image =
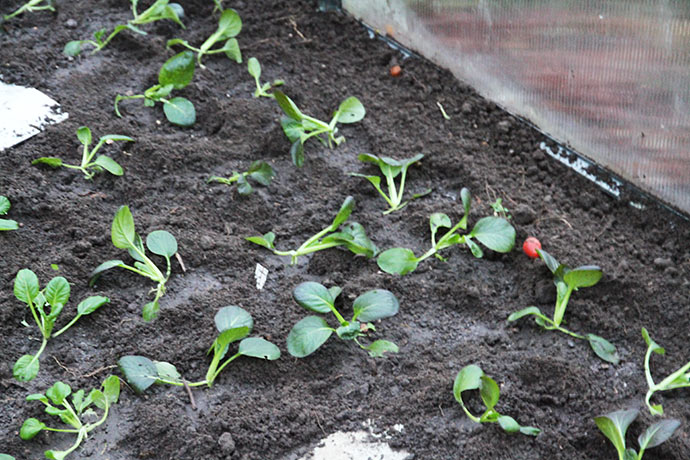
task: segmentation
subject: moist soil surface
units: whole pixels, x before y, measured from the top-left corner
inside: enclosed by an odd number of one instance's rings
[[[223,305],[241,305],[255,318],[254,334],[277,343],[283,354],[278,362],[240,358],[227,367],[212,388],[195,388],[196,411],[183,388],[155,385],[140,396],[126,386],[106,423],[92,434],[70,458],[129,459],[297,459],[329,433],[362,429],[365,422],[375,434],[388,430],[391,446],[408,450],[415,459],[612,459],[617,454],[592,421],[594,416],[634,406],[643,410],[629,431],[628,444],[637,448],[636,437],[653,420],[643,403],[645,391],[643,325],[668,354],[652,358],[653,374],[658,381],[690,359],[687,346],[690,258],[688,222],[649,201],[641,210],[608,195],[538,149],[547,139],[426,60],[405,57],[374,38],[351,17],[337,12],[323,13],[311,1],[227,1],[244,19],[239,41],[245,59],[255,55],[263,66],[262,80],[284,79],[285,90],[305,113],[326,119],[346,96],[356,95],[368,110],[364,121],[340,128],[347,141],[332,151],[313,140],[306,144],[304,168],[293,167],[279,120],[281,113],[274,100],[252,98],[254,83],[246,69],[221,55],[209,56],[188,87],[176,93],[195,102],[198,122],[187,130],[168,124],[159,105],[149,109],[138,100],[122,102],[123,118],[114,116],[112,104],[116,93],[139,93],[157,82],[158,68],[175,51],[165,50],[166,39],[181,37],[196,45],[212,33],[218,24],[211,0],[184,1],[186,31],[168,21],[145,26],[147,36],[124,31],[102,52],[70,59],[61,54],[65,43],[129,19],[128,1],[102,0],[90,2],[59,2],[59,12],[26,14],[1,26],[0,71],[5,82],[37,87],[61,103],[71,117],[28,141],[1,153],[0,192],[13,202],[8,217],[21,223],[20,230],[1,233],[0,440],[2,451],[23,459],[40,459],[47,448],[68,448],[73,438],[61,433],[42,433],[30,442],[21,441],[17,431],[28,416],[52,422],[38,403],[24,401],[28,394],[45,391],[56,379],[89,390],[113,372],[120,356],[135,354],[173,363],[191,381],[203,379],[209,360],[205,353],[216,334],[213,317]],[[380,250],[403,245],[421,255],[429,246],[429,214],[445,211],[455,223],[463,214],[459,196],[462,186],[473,192],[471,223],[492,212],[489,204],[501,197],[517,230],[517,249],[507,254],[487,253],[478,260],[463,246],[444,250],[447,263],[432,257],[404,278],[380,272],[375,261],[335,248],[300,258],[296,266],[243,238],[274,231],[278,248],[292,249],[329,224],[345,197],[352,194],[358,204],[350,219],[361,223]],[[337,307],[348,315],[353,299],[367,289],[386,288],[400,298],[400,314],[378,323],[375,337],[395,341],[401,352],[374,360],[352,343],[332,339],[307,359],[291,358],[284,343],[291,326],[308,314],[290,298],[295,285],[309,280],[344,288]],[[140,234],[163,228],[175,235],[186,272],[176,260],[158,319],[147,324],[140,315],[152,283],[124,269],[107,271],[92,289],[87,285],[90,272],[104,260],[130,257],[110,243],[110,225],[119,206],[129,204]],[[72,298],[58,324],[64,324],[87,295],[107,295],[112,302],[48,343],[37,379],[22,384],[12,378],[12,365],[22,354],[35,352],[41,344],[27,307],[13,296],[13,278],[22,267],[36,271],[43,285],[58,273],[72,282]],[[565,316],[569,329],[603,336],[616,345],[622,361],[617,366],[598,359],[585,342],[539,328],[528,318],[508,324],[509,313],[533,304],[550,314],[556,297],[551,275],[542,262],[528,259],[518,247],[529,234],[539,237],[545,249],[568,266],[598,264],[605,272],[601,283],[573,294]],[[499,411],[544,431],[537,437],[505,434],[497,425],[477,425],[467,418],[451,393],[456,372],[474,362],[501,385]],[[386,203],[364,179],[348,176],[347,172],[379,173],[356,159],[362,151],[404,159],[423,152],[424,160],[409,170],[407,190],[417,192],[432,186],[433,193],[388,216],[381,215]],[[136,143],[107,145],[104,151],[124,166],[124,177],[100,174],[88,182],[75,170],[31,166],[31,159],[48,155],[79,162],[80,148],[74,131],[88,124],[97,136],[115,132],[135,137]],[[690,459],[690,392],[685,388],[655,395],[667,415],[684,423],[671,440],[645,453],[646,460]],[[205,183],[208,177],[246,169],[253,160],[267,160],[278,174],[271,184],[246,197],[226,185]],[[253,275],[258,262],[270,270],[264,288],[257,291]],[[401,63],[403,75],[393,79],[388,68]],[[440,102],[452,119],[443,119],[436,102]],[[3,2],[3,10],[12,10],[20,1]]]

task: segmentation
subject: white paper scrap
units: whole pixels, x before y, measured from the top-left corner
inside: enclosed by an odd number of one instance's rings
[[[268,273],[268,269],[260,264],[258,262],[255,271],[256,287],[259,291],[262,289],[267,279]]]

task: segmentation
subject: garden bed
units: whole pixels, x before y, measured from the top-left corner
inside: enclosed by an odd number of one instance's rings
[[[101,0],[86,8],[85,2],[60,2],[59,12],[26,14],[2,25],[0,73],[4,82],[34,86],[60,102],[70,119],[1,154],[0,193],[13,201],[9,217],[22,224],[19,230],[0,234],[3,256],[0,264],[1,388],[0,439],[2,450],[19,458],[40,458],[47,447],[68,448],[70,437],[46,432],[27,443],[17,433],[27,417],[47,418],[38,404],[24,399],[60,380],[80,389],[98,386],[122,355],[136,354],[174,363],[187,379],[202,379],[209,361],[205,354],[216,333],[212,317],[223,305],[242,305],[255,319],[254,333],[276,343],[284,354],[278,362],[241,358],[229,365],[212,388],[195,389],[196,411],[181,387],[153,386],[142,396],[126,388],[103,428],[95,432],[71,458],[145,459],[297,459],[328,434],[370,427],[373,432],[389,431],[389,443],[421,458],[568,459],[611,459],[617,455],[593,423],[593,416],[628,407],[644,408],[630,431],[636,435],[653,420],[644,407],[643,326],[668,353],[651,361],[657,379],[688,361],[690,277],[690,223],[651,202],[641,210],[611,196],[546,155],[539,147],[545,136],[485,100],[428,61],[404,58],[344,14],[319,12],[312,1],[225,2],[242,16],[243,28],[238,38],[245,60],[240,66],[221,55],[207,57],[183,95],[195,103],[198,121],[186,130],[167,123],[160,106],[152,109],[135,100],[122,103],[123,119],[112,114],[115,94],[141,92],[155,83],[160,64],[175,53],[165,49],[166,40],[177,36],[199,44],[218,26],[211,0],[184,1],[186,31],[168,21],[146,26],[147,36],[123,32],[102,52],[70,59],[61,54],[65,43],[126,20],[131,15],[125,1]],[[380,272],[376,262],[337,248],[302,257],[296,266],[243,238],[274,231],[278,248],[293,248],[328,224],[348,194],[358,202],[351,219],[361,223],[380,250],[403,245],[420,254],[429,248],[429,214],[447,212],[454,222],[462,216],[461,187],[473,192],[472,225],[501,196],[516,228],[518,247],[527,235],[538,236],[547,251],[568,265],[598,264],[605,271],[601,283],[574,294],[566,314],[569,329],[598,334],[616,344],[622,361],[617,366],[598,359],[585,342],[539,328],[529,319],[507,324],[508,314],[532,304],[550,313],[556,292],[545,264],[527,258],[520,250],[476,259],[460,245],[445,251],[446,263],[431,257],[403,278]],[[350,343],[332,340],[309,358],[294,359],[284,345],[291,326],[306,314],[290,297],[295,286],[305,280],[344,288],[339,308],[346,312],[355,296],[375,287],[391,290],[400,300],[400,314],[377,324],[377,337],[396,341],[401,352],[376,360]],[[107,295],[112,302],[48,344],[37,379],[22,384],[12,378],[12,365],[19,356],[37,350],[37,331],[20,325],[31,318],[27,308],[11,294],[15,275],[23,267],[37,272],[43,286],[55,274],[52,263],[72,284],[71,314],[77,301],[94,294]],[[147,323],[140,316],[151,283],[122,269],[105,272],[93,289],[88,286],[89,273],[101,262],[127,255],[112,246],[109,232],[113,216],[121,204],[130,206],[140,234],[163,228],[175,235],[186,272],[175,259],[158,320]],[[368,111],[362,122],[340,128],[348,141],[331,151],[314,141],[305,144],[305,167],[294,168],[279,120],[281,112],[274,100],[253,98],[254,83],[245,66],[250,55],[261,60],[265,80],[284,79],[284,89],[305,112],[326,119],[346,96],[357,96]],[[537,437],[507,434],[497,426],[471,423],[453,397],[453,379],[463,365],[477,363],[502,387],[498,410],[544,431]],[[356,158],[362,151],[403,159],[424,152],[424,160],[409,170],[407,188],[414,193],[433,186],[433,193],[383,217],[384,201],[364,179],[348,176],[347,172],[376,173]],[[124,168],[123,178],[102,174],[87,182],[78,171],[31,166],[32,158],[58,156],[78,162],[79,146],[74,131],[86,124],[98,135],[118,133],[134,137],[137,143],[108,145],[107,150]],[[645,460],[690,458],[690,405],[687,389],[654,395],[667,414],[684,423],[670,441],[645,453]],[[245,197],[223,184],[206,184],[208,177],[246,169],[253,160],[267,160],[277,172],[272,183]],[[264,288],[257,291],[253,275],[258,262],[270,270]],[[391,78],[389,67],[400,62],[403,75]],[[440,102],[452,119],[445,121],[436,103]]]

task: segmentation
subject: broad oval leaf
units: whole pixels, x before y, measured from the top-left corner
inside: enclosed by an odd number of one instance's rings
[[[514,246],[516,233],[511,224],[504,218],[489,216],[481,219],[476,223],[470,235],[475,238],[487,247],[497,252],[506,253],[512,250]]]
[[[377,263],[380,269],[387,273],[394,274],[404,275],[415,270],[417,267],[419,261],[411,250],[406,248],[392,248],[385,251],[378,256]]]
[[[618,452],[623,452],[625,449],[625,435],[629,426],[635,419],[640,411],[636,409],[616,411],[602,416],[595,417],[594,420],[597,426],[607,438],[611,441]]]
[[[653,448],[661,444],[670,438],[681,424],[680,420],[672,419],[666,419],[655,423],[647,428],[644,433],[638,437],[638,443],[641,449]]]
[[[92,133],[90,129],[86,126],[82,126],[78,128],[76,133],[79,140],[83,145],[87,145],[87,146],[92,143]]]
[[[35,437],[41,431],[46,428],[45,424],[37,419],[33,418],[28,418],[23,424],[20,430],[20,435],[21,439],[25,440],[29,440]]]
[[[158,314],[159,314],[160,306],[158,301],[148,302],[150,303],[145,304],[142,310],[142,318],[148,322],[153,320],[157,318]]]
[[[341,326],[336,329],[336,333],[338,337],[344,340],[353,340],[358,337],[362,335],[361,330],[361,324],[357,321],[353,321],[345,325]]]
[[[429,221],[430,223],[430,228],[432,235],[435,235],[439,228],[452,228],[452,223],[448,215],[441,213],[433,213],[430,217]]]
[[[480,389],[482,385],[482,377],[484,374],[481,368],[476,365],[472,364],[464,367],[457,375],[454,382],[453,393],[455,398],[460,404],[464,404],[461,397],[461,392]]]
[[[175,366],[170,363],[166,362],[158,361],[154,361],[157,373],[158,379],[164,379],[170,381],[181,381],[181,374],[177,370]]]
[[[592,334],[587,334],[586,336],[594,352],[598,356],[603,360],[614,364],[618,364],[620,360],[616,349],[614,345],[605,339],[599,336]]]
[[[214,319],[217,330],[222,333],[227,330],[243,327],[247,327],[248,329],[246,336],[253,330],[253,320],[250,314],[245,310],[237,306],[227,306],[220,309],[216,314]]]
[[[297,323],[291,330],[287,339],[287,348],[289,353],[293,356],[300,358],[308,356],[315,351],[326,342],[333,332],[333,330],[324,319],[316,316],[308,316]]]
[[[242,62],[242,56],[238,41],[234,38],[229,38],[225,43],[222,49],[225,54],[230,60],[234,61],[238,64]]]
[[[393,293],[387,290],[379,289],[374,289],[363,294],[356,298],[353,304],[354,314],[353,320],[356,319],[363,322],[368,322],[392,316],[398,313],[399,309],[399,301]]]
[[[223,11],[219,20],[217,32],[219,35],[219,40],[223,40],[238,35],[241,30],[242,26],[241,18],[235,10],[228,8]]]
[[[219,355],[218,359],[222,359],[226,355],[229,344],[242,339],[250,333],[249,327],[243,326],[222,331],[214,341],[211,348],[215,355]]]
[[[592,265],[590,266],[584,266],[578,267],[569,271],[564,275],[563,279],[569,286],[577,288],[584,287],[589,287],[597,284],[602,277],[602,271],[600,267]]]
[[[336,230],[342,223],[346,221],[354,209],[355,205],[355,201],[352,196],[348,196],[344,201],[339,210],[330,227],[332,231]]]
[[[282,117],[280,122],[284,133],[289,140],[293,143],[297,141],[300,141],[301,135],[304,131],[300,122],[293,119],[289,117]]]
[[[184,51],[167,60],[160,69],[158,78],[160,86],[172,85],[174,89],[182,89],[188,85],[193,79],[195,67],[194,53],[190,51]]]
[[[261,73],[261,67],[260,63],[258,59],[254,57],[250,57],[248,61],[248,71],[250,75],[256,79],[260,79]]]
[[[82,40],[75,40],[73,41],[69,41],[65,46],[62,53],[69,57],[74,57],[80,54],[82,50]]]
[[[555,258],[546,251],[542,249],[537,249],[536,251],[547,266],[547,267],[554,275],[562,266]]]
[[[61,277],[54,277],[46,286],[44,290],[44,295],[47,301],[52,307],[56,307],[58,305],[66,305],[70,296],[70,286],[68,282],[65,278],[60,276]]]
[[[275,235],[273,232],[268,232],[262,236],[258,236],[248,237],[245,238],[246,240],[271,250],[274,249],[274,245]]]
[[[513,418],[509,416],[500,416],[497,421],[503,430],[509,433],[514,433],[519,432],[521,427],[517,421]]]
[[[293,101],[286,95],[282,91],[278,90],[274,90],[273,94],[276,100],[280,107],[287,116],[292,119],[298,122],[302,120],[303,116],[299,109]]]
[[[104,155],[99,155],[93,163],[101,167],[110,173],[116,176],[123,176],[123,168],[114,160],[108,156]]]
[[[173,124],[184,127],[192,126],[196,120],[196,114],[194,106],[190,101],[182,97],[176,97],[163,104],[163,109],[167,119]]]
[[[135,227],[133,217],[128,206],[124,205],[119,208],[114,217],[111,230],[111,238],[114,246],[121,249],[128,249],[133,246],[135,238]]]
[[[13,375],[15,379],[21,382],[26,382],[34,379],[38,374],[40,365],[38,359],[32,355],[27,354],[20,357],[15,363],[13,367]]]
[[[238,351],[241,355],[270,360],[277,360],[280,356],[280,351],[278,347],[272,343],[262,338],[254,337],[248,338],[241,341],[239,345]]]
[[[60,167],[64,164],[63,163],[61,159],[56,157],[41,157],[36,159],[31,162],[32,165],[43,164],[45,164],[51,167],[56,168]]]
[[[94,404],[101,409],[106,409],[106,401],[108,406],[114,404],[118,401],[121,387],[119,378],[117,376],[111,375],[104,380],[102,384],[102,391],[100,391],[100,396],[93,399]]]
[[[335,301],[335,300],[328,288],[318,283],[309,281],[299,284],[293,291],[293,298],[299,305],[308,310],[320,313],[329,313]]]
[[[368,351],[370,357],[374,358],[385,357],[384,353],[389,352],[393,353],[397,353],[399,350],[398,346],[394,343],[386,340],[377,340],[369,345],[363,348]]]
[[[93,286],[98,277],[102,272],[110,269],[116,267],[121,267],[125,265],[123,261],[119,260],[110,260],[105,262],[104,262],[97,267],[91,272],[90,277],[89,286]]]
[[[500,392],[498,385],[493,379],[485,375],[481,375],[481,380],[480,395],[487,409],[493,409],[499,400]]]
[[[156,230],[149,234],[146,239],[146,247],[153,253],[162,256],[173,257],[178,249],[177,241],[173,235],[164,230]]]
[[[118,365],[128,383],[139,393],[144,391],[157,381],[158,375],[157,369],[153,361],[145,357],[133,355],[123,357],[118,361]]]
[[[79,315],[87,315],[92,313],[105,304],[110,302],[109,298],[102,296],[90,296],[78,304],[77,310]]]
[[[4,196],[0,196],[0,215],[5,215],[10,210],[11,206],[10,200],[6,197]]]
[[[16,230],[20,227],[16,221],[7,219],[0,219],[0,231],[5,231]]]
[[[273,169],[267,162],[258,160],[252,163],[248,171],[250,177],[262,185],[266,186],[270,185],[272,178],[276,175]]]
[[[357,122],[363,119],[366,113],[364,106],[361,103],[356,97],[352,96],[344,100],[340,105],[338,109],[338,122],[347,124]]]
[[[22,269],[17,272],[14,284],[14,294],[17,299],[28,304],[39,294],[39,282],[35,273],[28,269]]]
[[[71,393],[71,387],[63,382],[58,381],[46,391],[46,395],[51,401],[54,405],[58,406],[63,404],[65,400]]]

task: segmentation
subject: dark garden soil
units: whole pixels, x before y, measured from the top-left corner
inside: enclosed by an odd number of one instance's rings
[[[0,44],[3,81],[36,87],[60,102],[71,118],[0,154],[0,192],[13,202],[9,217],[23,224],[18,231],[0,233],[0,325],[0,450],[22,459],[41,459],[46,448],[70,446],[69,435],[43,433],[28,443],[19,438],[18,429],[27,417],[47,418],[39,405],[23,399],[61,380],[76,388],[97,387],[122,355],[138,354],[173,363],[190,380],[202,380],[209,360],[205,353],[215,334],[213,315],[225,305],[240,305],[254,316],[256,334],[278,343],[284,357],[273,362],[242,358],[229,365],[212,388],[196,388],[196,411],[180,387],[154,386],[139,396],[126,387],[110,418],[70,458],[125,459],[297,459],[328,433],[359,429],[369,420],[378,431],[403,423],[390,442],[422,459],[612,459],[617,455],[592,422],[595,415],[643,404],[646,387],[642,363],[646,347],[639,332],[643,325],[668,352],[653,358],[653,374],[659,379],[689,361],[690,223],[649,202],[643,211],[609,196],[573,172],[545,156],[538,147],[545,137],[455,80],[450,73],[420,59],[405,59],[344,14],[320,12],[310,1],[226,1],[244,20],[239,40],[245,59],[255,55],[263,66],[264,80],[285,79],[287,92],[305,112],[326,119],[345,97],[355,94],[368,110],[364,121],[341,128],[348,141],[333,151],[309,141],[303,169],[292,166],[275,101],[252,98],[254,83],[245,68],[219,55],[207,58],[190,86],[180,93],[197,105],[197,123],[189,130],[168,125],[160,106],[151,110],[138,101],[123,102],[124,119],[113,115],[112,104],[116,93],[140,92],[156,83],[158,68],[174,52],[165,49],[165,40],[179,36],[199,44],[217,27],[210,0],[185,1],[187,31],[167,22],[146,26],[147,37],[124,32],[100,53],[69,59],[60,53],[65,43],[126,20],[130,14],[126,0],[60,2],[59,14],[28,14],[4,24]],[[617,345],[622,363],[613,366],[598,359],[585,342],[539,329],[530,319],[507,325],[508,314],[531,304],[551,313],[556,292],[545,264],[528,259],[520,250],[476,259],[464,248],[447,249],[448,263],[430,258],[404,278],[381,273],[375,262],[336,248],[301,258],[298,267],[243,238],[274,230],[278,248],[293,248],[328,224],[347,195],[358,201],[351,219],[361,222],[380,249],[405,245],[419,254],[429,247],[428,215],[446,211],[455,222],[461,215],[459,192],[464,185],[474,193],[471,223],[492,211],[488,205],[500,196],[511,211],[519,243],[534,234],[555,257],[572,266],[594,263],[604,268],[600,284],[574,294],[565,317],[571,330],[600,334]],[[308,359],[294,359],[286,352],[285,339],[292,325],[307,314],[291,298],[291,290],[306,279],[343,287],[342,311],[365,289],[387,288],[400,298],[400,314],[377,325],[377,336],[397,342],[401,353],[376,361],[352,344],[333,339]],[[38,350],[37,330],[20,325],[31,316],[11,292],[16,272],[24,267],[35,271],[44,285],[54,274],[51,263],[73,284],[67,319],[80,299],[97,293],[110,297],[111,303],[48,344],[38,378],[25,384],[13,380],[11,368],[18,356]],[[124,270],[107,271],[92,290],[87,284],[89,273],[103,260],[128,257],[109,242],[113,214],[122,204],[130,205],[140,234],[165,228],[177,237],[186,273],[176,261],[158,320],[148,324],[140,317],[151,283]],[[475,362],[498,381],[502,391],[497,410],[544,430],[538,438],[504,433],[498,426],[473,424],[454,400],[451,387],[457,371]],[[407,188],[414,192],[433,186],[433,193],[388,216],[381,215],[385,203],[365,180],[348,176],[347,172],[377,172],[355,158],[361,152],[405,158],[420,152],[427,156],[410,171]],[[138,140],[105,148],[126,169],[123,178],[102,174],[90,182],[72,170],[30,166],[32,158],[55,155],[78,162],[80,151],[74,130],[88,124],[96,135],[121,132]],[[690,391],[676,390],[653,397],[684,424],[670,441],[645,453],[645,460],[690,459]],[[206,184],[207,177],[244,169],[257,158],[269,161],[278,173],[273,183],[244,198],[228,186]],[[629,436],[630,445],[653,418],[643,409]],[[257,262],[270,269],[264,290],[255,289],[254,272]],[[390,78],[389,66],[402,63],[402,77]],[[444,121],[436,102],[441,102],[452,118]],[[22,2],[12,0],[1,4],[6,12]]]

